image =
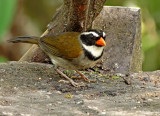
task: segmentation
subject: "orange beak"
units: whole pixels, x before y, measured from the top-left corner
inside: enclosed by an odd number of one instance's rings
[[[106,44],[106,43],[102,37],[101,36],[99,40],[97,40],[96,44],[101,46],[105,46]]]

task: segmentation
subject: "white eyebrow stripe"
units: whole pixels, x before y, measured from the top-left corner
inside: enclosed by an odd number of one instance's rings
[[[103,37],[107,36],[106,35],[104,31],[103,33]]]
[[[82,35],[87,35],[92,34],[96,37],[100,37],[99,36],[97,33],[93,32],[83,32]]]

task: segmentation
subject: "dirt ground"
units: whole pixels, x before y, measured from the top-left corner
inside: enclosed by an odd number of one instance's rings
[[[54,70],[53,66],[49,64],[32,63],[22,62],[12,62],[0,64],[0,115],[5,116],[46,116],[44,115],[53,116],[112,116],[160,116],[160,71],[130,74],[126,75],[120,74],[101,74],[96,71],[83,71],[84,74],[91,79],[97,80],[93,83],[84,82],[83,80],[75,79],[73,80],[79,83],[83,82],[86,86],[77,88],[68,83],[64,78],[59,76]],[[77,77],[77,74],[66,71],[69,76],[76,75]]]

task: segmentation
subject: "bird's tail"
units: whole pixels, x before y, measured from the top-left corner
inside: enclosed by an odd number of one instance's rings
[[[17,43],[22,42],[23,43],[27,43],[38,44],[39,37],[31,36],[26,37],[20,36],[21,37],[17,37],[10,40],[8,40],[8,42]]]

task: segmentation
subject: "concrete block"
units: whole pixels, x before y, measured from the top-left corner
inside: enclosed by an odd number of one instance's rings
[[[141,21],[140,8],[126,7],[117,7],[105,6],[98,17],[97,17],[93,23],[92,28],[95,29],[101,29],[105,31],[107,36],[106,37],[107,47],[106,45],[105,51],[103,57],[103,61],[102,65],[103,69],[107,70],[111,72],[121,73],[138,72],[142,70],[142,59],[141,40]]]

